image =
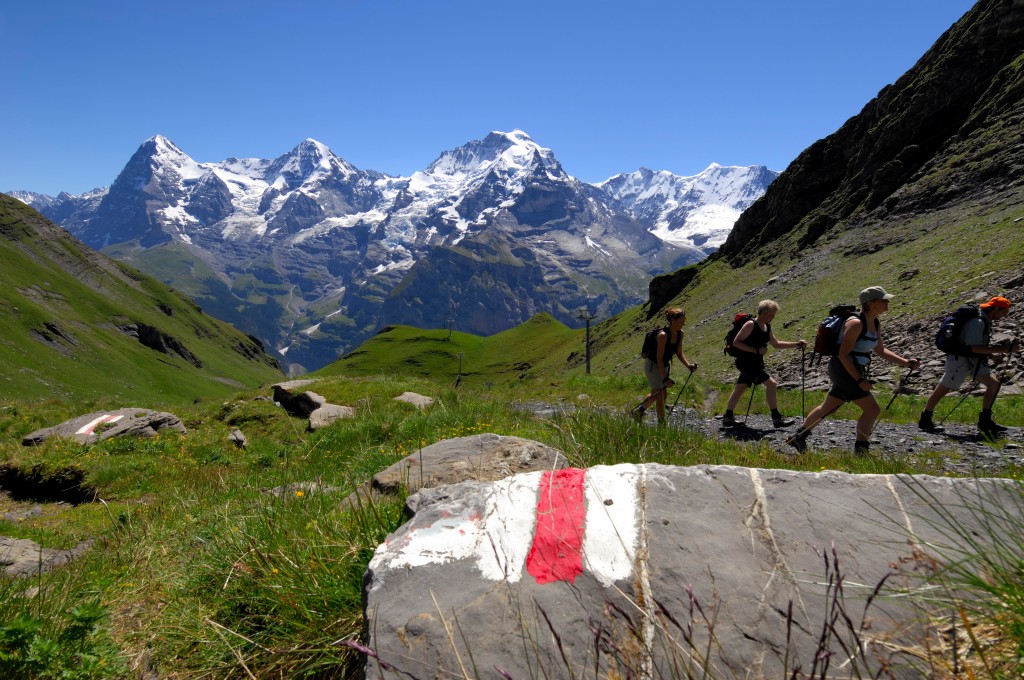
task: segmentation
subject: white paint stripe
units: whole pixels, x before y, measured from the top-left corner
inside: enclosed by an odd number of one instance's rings
[[[477,566],[485,577],[492,580],[506,579],[510,582],[518,582],[521,578],[527,555],[531,547],[536,524],[536,514],[538,490],[543,472],[539,471],[517,475],[494,483],[494,491],[488,498],[484,518],[483,539],[477,547]]]
[[[616,581],[630,576],[633,572],[639,538],[638,517],[639,498],[637,488],[642,470],[638,465],[621,464],[614,466],[598,466],[587,469],[584,485],[587,511],[583,545],[584,568],[607,588]]]
[[[370,565],[371,569],[411,567],[473,559],[483,578],[516,582],[521,580],[535,530],[538,489],[543,471],[521,474],[493,483],[480,516],[475,515],[478,508],[463,506],[444,519],[403,534],[399,540],[379,546]],[[606,587],[632,575],[639,541],[638,485],[642,470],[635,464],[588,468],[584,483],[584,494],[587,511],[583,543],[583,567]]]
[[[370,565],[371,569],[411,567],[448,563],[463,559],[473,559],[484,577],[493,580],[509,579],[514,582],[520,579],[534,530],[538,488],[542,472],[522,474],[493,483],[481,515],[477,515],[478,508],[463,506],[444,519],[405,533],[398,542],[385,543],[379,546]]]
[[[105,414],[96,418],[80,428],[75,434],[92,434],[95,428],[102,423],[113,423],[118,421],[124,417],[123,415],[119,415],[115,416],[111,414]]]

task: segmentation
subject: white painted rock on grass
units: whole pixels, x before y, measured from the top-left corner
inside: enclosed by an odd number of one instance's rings
[[[500,671],[516,677],[703,677],[787,678],[798,663],[805,674],[827,657],[832,670],[877,669],[884,663],[895,664],[892,677],[920,677],[902,647],[924,648],[920,614],[904,600],[874,599],[865,616],[865,605],[879,583],[898,584],[891,568],[941,536],[936,508],[953,513],[965,527],[976,521],[965,508],[981,489],[995,500],[1014,494],[1012,481],[813,473],[720,466],[675,467],[649,464],[531,472],[492,482],[467,482],[422,490],[409,500],[414,517],[377,549],[366,576],[367,677],[461,677],[474,668],[483,676]],[[821,648],[822,631],[836,615],[832,628]],[[843,650],[863,649],[855,659]]]

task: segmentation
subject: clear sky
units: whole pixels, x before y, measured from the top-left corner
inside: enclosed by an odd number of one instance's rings
[[[234,157],[276,158],[310,136],[358,167],[403,176],[424,168],[442,152],[498,130],[522,129],[554,153],[568,173],[590,183],[642,167],[693,176],[714,162],[726,165],[762,164],[781,171],[805,148],[833,131],[909,68],[974,3],[969,0],[780,0],[516,0],[290,0],[286,2],[211,0],[139,1],[13,0],[0,5],[0,190],[79,193],[110,184],[143,140],[162,133],[199,163]]]

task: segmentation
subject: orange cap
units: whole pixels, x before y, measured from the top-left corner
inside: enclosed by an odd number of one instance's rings
[[[999,296],[995,296],[988,301],[980,305],[981,308],[990,309],[988,308],[1009,309],[1012,303],[1007,298]]]

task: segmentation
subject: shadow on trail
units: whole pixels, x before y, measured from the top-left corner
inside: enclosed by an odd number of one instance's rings
[[[777,430],[774,428],[765,429],[751,426],[740,423],[732,427],[721,427],[720,432],[720,436],[738,441],[748,442],[749,441],[759,441],[774,434]]]

